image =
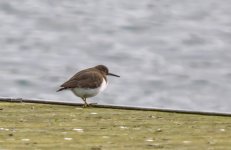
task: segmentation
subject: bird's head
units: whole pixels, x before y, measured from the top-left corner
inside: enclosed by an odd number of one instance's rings
[[[109,72],[108,68],[106,66],[102,65],[98,65],[94,67],[96,68],[96,69],[107,75],[118,77],[120,77],[120,76]]]

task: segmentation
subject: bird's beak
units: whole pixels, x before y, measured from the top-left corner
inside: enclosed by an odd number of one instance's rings
[[[108,75],[118,77],[119,77],[121,76],[111,73],[106,74]]]

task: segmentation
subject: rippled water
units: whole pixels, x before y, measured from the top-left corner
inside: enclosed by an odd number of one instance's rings
[[[14,97],[52,99],[82,102],[70,92],[55,93],[58,86],[79,70],[99,64],[106,64],[112,72],[121,75],[121,78],[109,78],[110,83],[106,91],[91,99],[90,101],[99,103],[169,108],[210,111],[231,112],[231,24],[231,1],[221,0],[178,0],[174,1],[168,0],[99,0],[95,1],[87,0],[62,0],[58,1],[50,0],[0,0],[0,97]]]

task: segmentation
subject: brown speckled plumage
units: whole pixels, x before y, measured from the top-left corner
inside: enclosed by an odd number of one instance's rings
[[[104,78],[107,83],[107,80],[106,75],[110,75],[110,74],[107,67],[103,65],[99,65],[92,68],[89,68],[81,71],[77,73],[67,81],[60,86],[61,88],[58,90],[56,91],[61,91],[65,89],[76,88],[96,88],[100,86]],[[117,77],[119,77],[118,75]]]

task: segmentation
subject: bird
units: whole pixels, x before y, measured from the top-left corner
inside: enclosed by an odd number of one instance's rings
[[[57,92],[65,90],[71,90],[76,96],[81,98],[82,99],[84,103],[83,107],[88,107],[89,105],[86,100],[87,98],[96,96],[96,95],[105,90],[108,84],[107,76],[111,76],[120,77],[120,76],[109,72],[109,68],[104,65],[97,65],[97,66],[90,68],[85,69],[78,72],[68,80],[61,85]]]

